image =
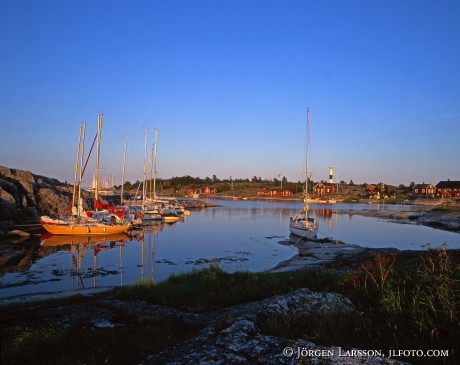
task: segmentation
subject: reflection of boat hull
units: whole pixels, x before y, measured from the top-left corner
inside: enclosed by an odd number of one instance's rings
[[[51,235],[42,240],[41,245],[44,246],[54,246],[70,244],[98,244],[111,241],[121,241],[128,240],[129,236],[124,233],[117,233],[119,234],[99,235],[77,235],[73,236],[59,235]]]
[[[336,204],[336,200],[334,199],[308,199],[307,201],[308,203],[321,204]]]
[[[97,223],[89,223],[87,224],[68,224],[64,225],[50,224],[42,224],[43,227],[50,233],[54,235],[103,235],[124,233],[128,231],[131,227],[130,225],[109,225]]]

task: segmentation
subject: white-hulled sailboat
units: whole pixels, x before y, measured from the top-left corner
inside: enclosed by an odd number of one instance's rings
[[[308,201],[309,197],[308,182],[308,150],[310,146],[310,112],[308,107],[307,110],[307,121],[306,154],[305,189],[304,204],[303,208],[297,215],[290,217],[289,226],[290,233],[299,237],[304,238],[310,239],[315,238],[319,227],[316,219],[309,217],[309,210]]]

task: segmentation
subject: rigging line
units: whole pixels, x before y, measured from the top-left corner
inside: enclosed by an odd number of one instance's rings
[[[86,169],[90,157],[96,141],[98,136],[98,133],[96,133],[96,135],[94,139],[90,150],[85,163],[84,167],[81,172],[81,178],[82,178]],[[77,185],[77,190],[79,189],[81,184],[82,180],[80,179]],[[73,206],[75,202],[74,199],[75,198],[72,198],[71,203],[72,203],[71,206]]]
[[[90,157],[96,141],[98,136],[98,133],[96,133],[96,135],[94,139],[90,150],[88,155],[83,169],[81,175],[83,177],[85,171]],[[81,180],[79,183],[80,186],[81,182]]]

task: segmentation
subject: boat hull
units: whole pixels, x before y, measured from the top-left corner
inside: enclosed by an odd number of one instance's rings
[[[83,224],[69,225],[47,224],[42,225],[46,231],[55,235],[99,235],[118,234],[127,232],[131,227],[130,225],[115,225],[111,226],[102,224]]]
[[[172,215],[166,215],[168,216],[163,216],[162,218],[165,223],[172,223],[176,222],[180,220],[180,217]]]
[[[161,220],[162,218],[162,217],[159,213],[151,212],[143,212],[142,220],[145,221],[157,220]]]
[[[312,239],[316,237],[316,231],[310,229],[300,228],[294,227],[290,225],[289,228],[291,234],[298,236],[303,238]]]

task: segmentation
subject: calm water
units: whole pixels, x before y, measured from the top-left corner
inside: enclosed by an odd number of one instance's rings
[[[185,220],[171,225],[154,226],[139,233],[136,239],[101,243],[96,242],[85,245],[69,244],[39,248],[41,257],[26,271],[6,274],[0,278],[0,297],[94,287],[129,285],[143,280],[157,283],[168,278],[171,274],[190,271],[195,268],[208,267],[210,262],[217,262],[222,269],[231,272],[241,270],[262,271],[273,267],[297,254],[296,247],[280,243],[288,240],[289,235],[288,224],[289,216],[295,214],[300,207],[300,203],[259,202],[251,201],[220,201],[211,201],[221,206],[192,212]],[[329,237],[349,243],[375,248],[384,247],[395,247],[402,250],[421,250],[428,246],[435,247],[460,248],[460,234],[409,224],[403,224],[357,215],[335,214],[336,211],[352,209],[367,209],[412,210],[411,206],[336,204],[331,206],[321,205],[311,205],[311,211],[320,221],[319,238]]]

